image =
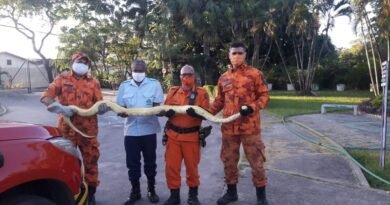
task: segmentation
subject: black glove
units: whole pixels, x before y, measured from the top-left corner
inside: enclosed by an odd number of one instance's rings
[[[118,113],[117,116],[124,118],[125,118],[129,116],[124,112],[122,113]]]
[[[165,116],[169,118],[170,118],[176,114],[176,112],[174,110],[170,109],[169,110],[165,112]]]
[[[187,109],[186,112],[189,116],[196,118],[198,118],[204,120],[206,119],[202,116],[196,113],[194,109],[191,107]]]
[[[111,110],[111,108],[105,103],[103,103],[99,105],[97,114],[101,115]]]
[[[247,116],[252,113],[254,112],[253,108],[248,105],[244,105],[240,107],[240,111],[239,111],[241,116]]]
[[[162,111],[155,116],[162,117],[164,116],[169,118],[176,114],[176,112],[174,110],[170,109],[167,111]]]

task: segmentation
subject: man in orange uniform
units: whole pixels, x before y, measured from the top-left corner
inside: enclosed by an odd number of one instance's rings
[[[94,205],[96,188],[99,184],[98,175],[98,161],[100,154],[98,149],[99,145],[97,138],[98,131],[97,116],[83,117],[77,115],[75,110],[74,110],[66,106],[73,105],[86,109],[91,107],[98,101],[103,99],[99,82],[88,74],[88,69],[90,61],[86,54],[79,52],[72,56],[71,65],[73,71],[61,73],[49,86],[45,92],[41,95],[41,102],[47,106],[52,105],[50,110],[48,111],[60,114],[58,126],[64,137],[70,140],[79,147],[82,155],[85,168],[85,179],[88,185],[89,197],[89,205]],[[80,130],[90,136],[96,136],[93,138],[86,138],[77,133],[64,122],[62,114],[63,116],[70,117],[73,124]],[[111,109],[105,104],[100,105],[98,114],[103,114]],[[57,97],[58,102],[54,101]]]
[[[236,184],[238,183],[238,170],[239,152],[240,144],[242,143],[246,155],[252,169],[253,183],[256,188],[257,202],[258,205],[268,205],[265,194],[265,187],[267,182],[264,169],[265,155],[265,147],[261,139],[260,118],[260,110],[265,108],[269,101],[269,95],[266,81],[262,72],[255,68],[250,66],[245,63],[246,51],[244,44],[238,42],[232,44],[229,50],[229,57],[231,64],[229,70],[220,77],[218,83],[218,94],[210,109],[212,113],[216,113],[223,109],[223,116],[228,117],[240,111],[242,117],[232,122],[223,124],[222,127],[222,138],[221,159],[224,165],[225,181],[227,185],[227,193],[217,201],[217,205],[224,205],[238,200]]]
[[[187,203],[191,205],[200,205],[197,195],[198,195],[198,187],[200,183],[199,179],[198,166],[200,159],[199,131],[203,118],[195,113],[194,109],[191,108],[187,110],[187,114],[175,114],[173,110],[169,110],[165,115],[170,118],[166,124],[165,133],[168,139],[167,142],[165,158],[166,162],[166,174],[168,187],[171,191],[171,195],[164,205],[180,205],[181,167],[183,159],[186,167],[187,183],[189,190]],[[203,88],[195,86],[195,75],[193,67],[185,64],[180,71],[181,87],[172,87],[169,91],[165,103],[167,105],[196,105],[205,109],[209,109],[209,98],[207,92]]]

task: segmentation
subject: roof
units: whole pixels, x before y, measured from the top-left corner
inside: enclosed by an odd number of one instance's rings
[[[3,54],[11,56],[15,58],[17,58],[23,61],[27,61],[33,64],[40,65],[38,64],[43,64],[43,63],[41,59],[34,59],[30,60],[14,54],[4,51],[0,52],[0,56],[1,55]]]

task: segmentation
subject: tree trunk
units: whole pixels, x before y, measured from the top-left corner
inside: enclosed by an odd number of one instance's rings
[[[206,83],[206,78],[207,74],[206,72],[208,67],[210,56],[210,45],[208,41],[203,36],[203,47],[204,61],[203,66],[200,67],[202,68],[201,75],[201,86],[205,85]]]
[[[108,72],[107,63],[106,58],[107,58],[105,50],[105,48],[103,48],[100,53],[103,67],[104,72]],[[98,68],[97,69],[98,71]]]
[[[265,65],[269,56],[271,50],[273,45],[272,41],[274,40],[271,39],[269,48],[268,49],[266,56],[264,61],[260,67],[260,69],[264,69],[263,68]]]
[[[305,80],[304,92],[305,94],[309,92],[310,94],[310,86],[311,82],[310,81],[313,68],[314,54],[315,37],[316,35],[314,34],[312,38],[312,43],[311,41],[310,47],[308,59],[307,66],[307,71],[306,76],[303,77],[307,78]]]
[[[294,56],[296,60],[296,63],[297,65],[296,66],[298,71],[300,68],[300,58],[298,56],[298,49],[296,44],[295,37],[292,37],[293,42]],[[302,85],[300,81],[298,81],[300,88],[301,89],[302,89]]]
[[[53,76],[52,67],[51,68],[49,59],[46,58],[41,52],[37,51],[34,49],[37,54],[39,55],[43,62],[44,67],[47,73],[47,79],[49,82],[49,83],[53,82],[54,78]]]
[[[388,34],[387,37],[387,60],[389,64],[390,62],[389,63],[390,60],[390,34]]]
[[[255,68],[259,68],[260,64],[259,53],[261,43],[260,34],[259,32],[256,32],[254,36],[253,42],[254,44],[254,48],[252,58],[252,66],[257,67]]]
[[[372,86],[373,86],[374,96],[378,96],[379,94],[379,90],[377,90],[375,84],[372,73],[371,65],[369,57],[368,49],[367,48],[367,44],[364,31],[363,26],[363,22],[361,25],[361,29],[363,37],[363,42],[365,50],[365,54],[366,56],[367,62],[369,73],[370,78]]]
[[[366,21],[367,29],[370,39],[371,46],[372,48],[377,54],[380,62],[382,62],[381,56],[379,50],[379,46],[377,44],[376,37],[375,39],[374,33],[375,33],[371,25],[371,22],[365,9],[363,9],[364,17]]]
[[[54,80],[52,67],[51,67],[48,59],[44,60],[45,62],[45,70],[46,68],[49,83],[53,82],[53,80]]]
[[[278,42],[278,38],[275,38],[275,43],[278,49],[278,52],[281,58],[284,69],[287,75],[288,79],[291,84],[293,84],[292,79],[291,81],[291,77],[287,68],[284,57],[281,50],[280,46]]]
[[[373,60],[374,69],[375,83],[377,83],[373,85],[375,85],[378,92],[379,94],[379,86],[378,79],[377,66],[375,53],[374,49],[373,40],[369,34],[369,41],[371,48],[371,52]],[[369,27],[369,26],[366,21],[366,26]],[[369,31],[369,28],[368,29]]]

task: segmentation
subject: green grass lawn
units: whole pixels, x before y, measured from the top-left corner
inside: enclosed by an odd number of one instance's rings
[[[358,104],[364,100],[367,100],[374,95],[368,91],[345,91],[341,92],[333,91],[321,91],[315,92],[316,96],[299,96],[296,92],[286,91],[270,91],[271,100],[266,110],[272,114],[280,117],[283,116],[297,115],[301,114],[316,113],[320,113],[320,109],[322,104]]]
[[[379,155],[380,151],[378,150],[353,149],[348,149],[349,154],[353,157],[360,163],[365,167],[377,175],[389,181],[390,179],[390,153],[388,152],[387,151],[386,157],[386,161],[384,169],[383,170],[380,166],[379,158],[380,159]],[[387,190],[390,190],[390,185],[388,185],[376,179],[370,175],[364,172],[363,172],[365,176],[371,187]]]

